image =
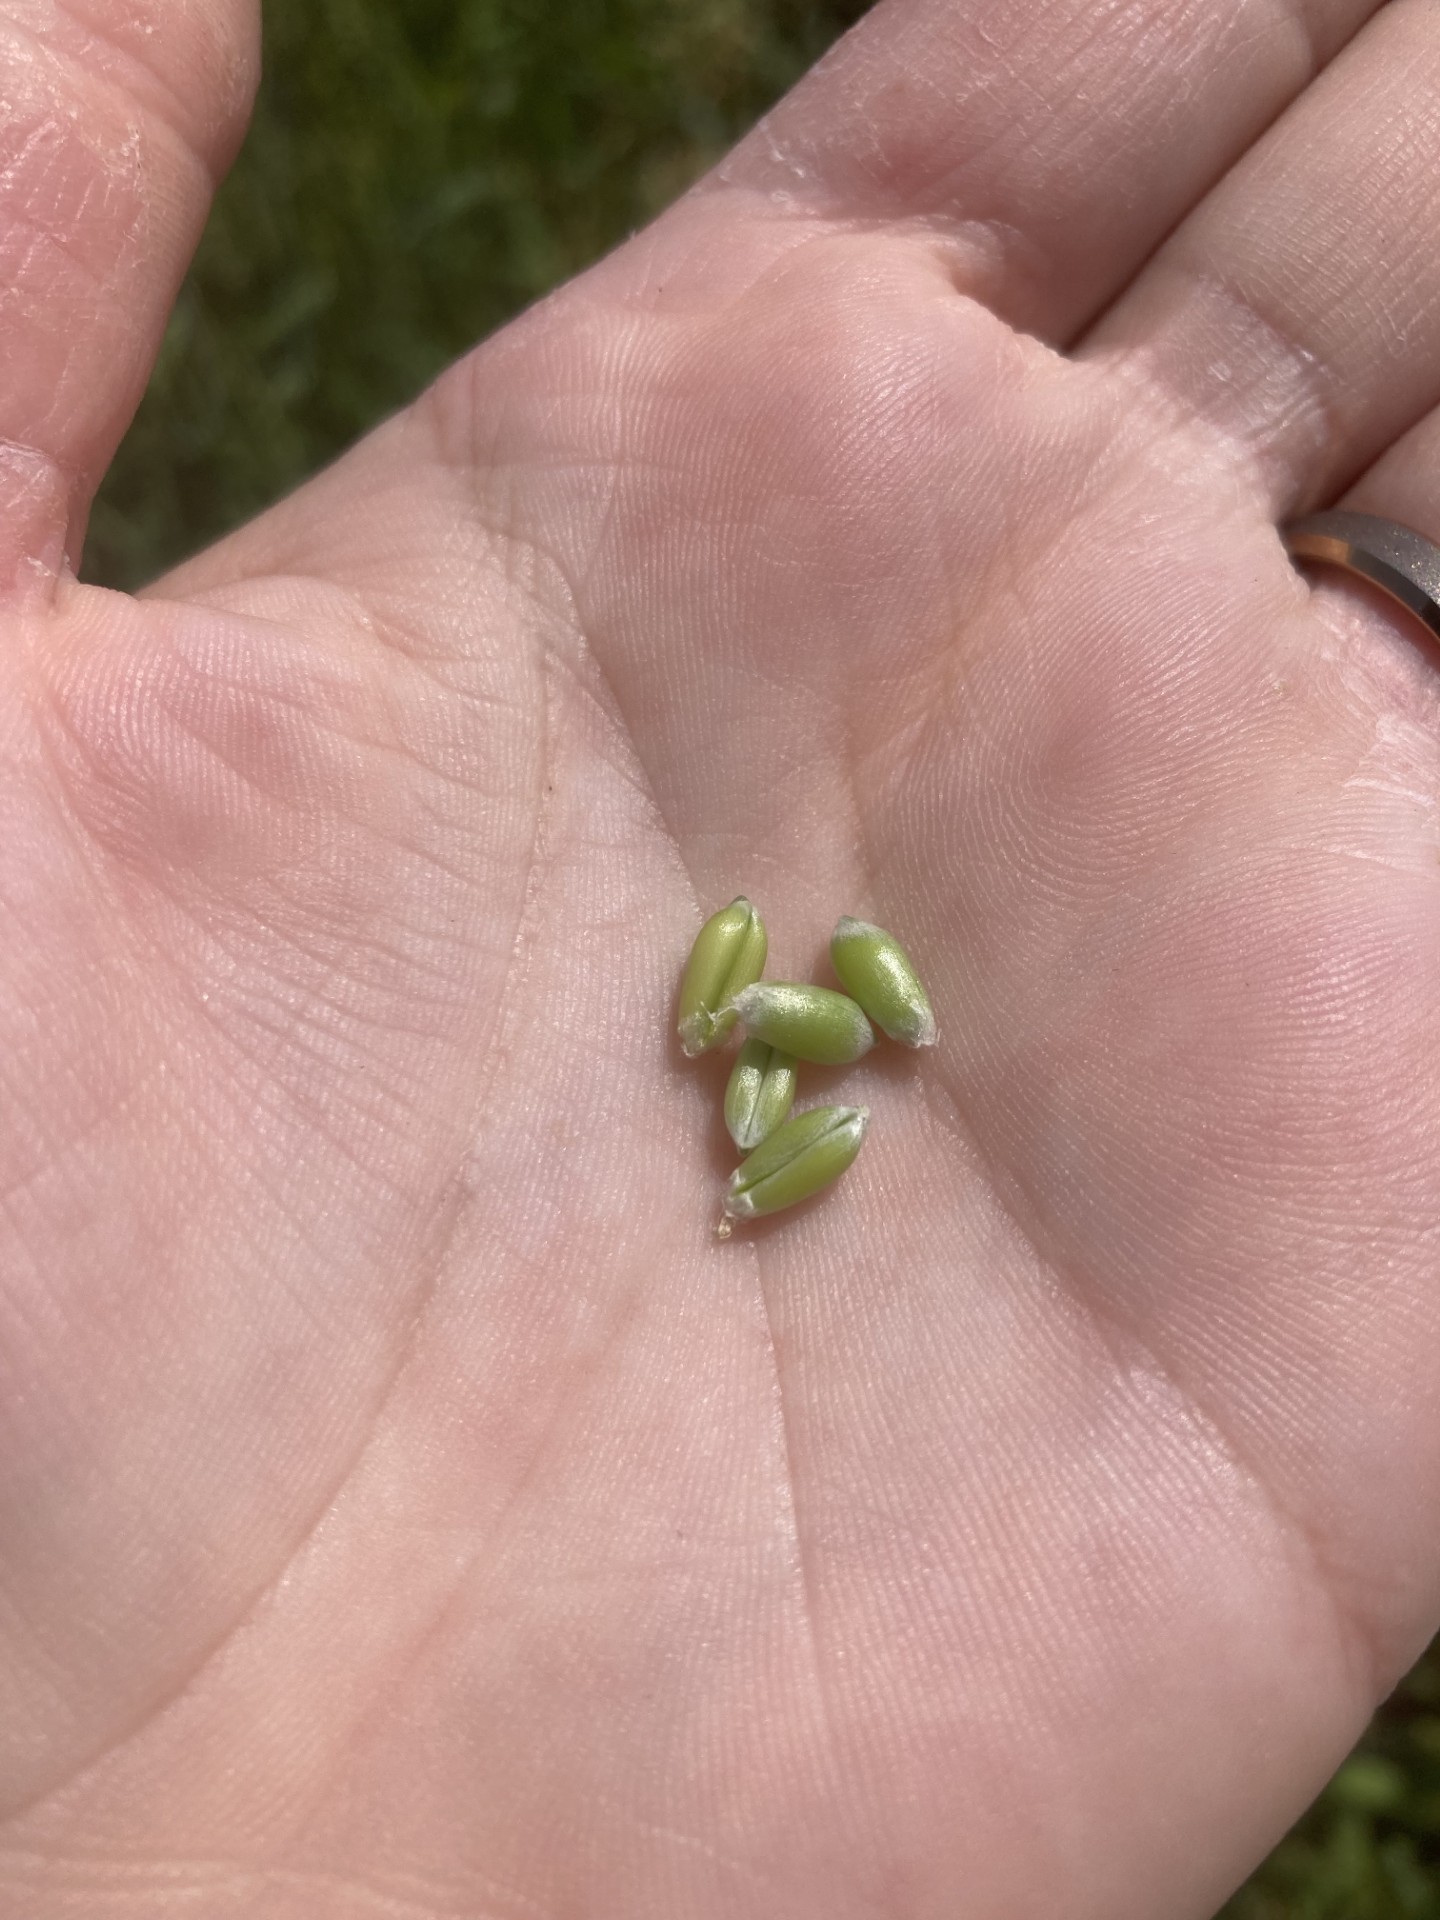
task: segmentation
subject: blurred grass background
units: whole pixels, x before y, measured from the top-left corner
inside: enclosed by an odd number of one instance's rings
[[[153,384],[92,513],[85,574],[109,585],[134,587],[272,501],[411,396],[453,357],[643,222],[720,153],[865,7],[860,0],[282,0],[267,9],[267,72],[249,141],[221,196],[173,319]],[[1440,1654],[1433,1649],[1389,1703],[1315,1807],[1224,1911],[1231,1920],[1440,1920]]]
[[[583,267],[668,202],[865,10],[865,0],[279,0],[266,7],[266,74],[248,142],[218,200],[194,269],[181,295],[153,383],[91,518],[85,572],[104,584],[134,586],[268,504],[425,385],[443,366],[548,288]]]

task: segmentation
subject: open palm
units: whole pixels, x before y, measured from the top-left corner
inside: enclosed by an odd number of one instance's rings
[[[138,388],[252,78],[249,0],[4,0],[0,339],[0,580],[6,590],[0,872],[0,1908],[8,1915],[656,1920],[1206,1915],[1316,1789],[1440,1612],[1440,1288],[1440,681],[1398,617],[1285,561],[1275,521],[1358,482],[1357,503],[1440,534],[1440,49],[1428,0],[1139,0],[888,0],[723,167],[649,231],[486,346],[304,492],[135,602],[75,583],[63,561]],[[873,1108],[863,1157],[823,1202],[717,1244],[722,1062],[683,1063],[669,1035],[677,974],[701,916],[743,889],[767,916],[774,973],[813,976],[842,911],[894,926],[931,986],[942,1043],[811,1079]]]

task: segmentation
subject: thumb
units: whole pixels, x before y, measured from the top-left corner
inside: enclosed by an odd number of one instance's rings
[[[45,600],[62,565],[77,558],[90,500],[138,401],[154,360],[172,300],[200,232],[216,182],[240,142],[258,67],[258,0],[37,0],[0,0],[0,545],[0,600],[19,606]]]

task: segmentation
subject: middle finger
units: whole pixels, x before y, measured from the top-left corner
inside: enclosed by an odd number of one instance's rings
[[[1115,357],[1185,418],[1207,420],[1256,464],[1273,512],[1283,515],[1332,495],[1440,398],[1440,43],[1433,0],[1394,0],[1283,117],[1250,156],[1200,204],[1078,350],[1086,357]]]

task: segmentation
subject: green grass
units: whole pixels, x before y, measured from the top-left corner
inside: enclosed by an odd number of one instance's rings
[[[862,10],[861,0],[285,0],[268,11],[267,73],[249,142],[222,194],[168,335],[154,382],[93,512],[86,574],[111,585],[135,586],[277,498],[421,387],[450,359],[629,232],[701,171]],[[1440,1920],[1440,1658],[1432,1652],[1395,1696],[1317,1805],[1225,1911],[1232,1920]]]
[[[864,7],[861,0],[403,0],[286,0],[267,9],[267,72],[247,146],[219,199],[166,340],[153,384],[94,508],[86,555],[88,578],[131,587],[255,513],[417,392],[454,357],[642,223],[724,150]]]
[[[1367,1735],[1312,1809],[1224,1911],[1226,1920],[1429,1920],[1440,1914],[1440,1645],[1436,1643],[1373,1721]]]

